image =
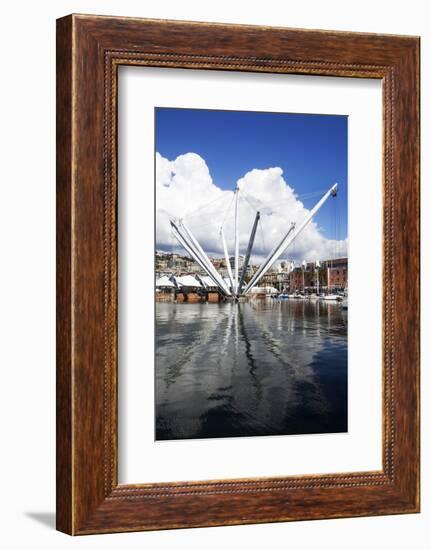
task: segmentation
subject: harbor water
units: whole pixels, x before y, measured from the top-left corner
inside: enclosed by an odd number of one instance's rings
[[[156,303],[156,351],[155,370],[156,440],[302,434],[347,432],[347,314],[338,303],[328,303],[321,301],[263,299],[240,303],[226,302],[214,304],[202,303]]]

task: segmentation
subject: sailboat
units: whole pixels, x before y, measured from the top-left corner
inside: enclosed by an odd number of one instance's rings
[[[337,294],[329,294],[321,296],[321,299],[325,301],[341,301],[342,299],[342,297]]]

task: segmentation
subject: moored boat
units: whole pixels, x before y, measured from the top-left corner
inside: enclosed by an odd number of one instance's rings
[[[341,301],[342,299],[342,297],[337,294],[329,294],[321,296],[321,299],[325,301]]]

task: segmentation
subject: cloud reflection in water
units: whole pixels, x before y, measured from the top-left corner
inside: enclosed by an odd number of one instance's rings
[[[338,305],[318,302],[262,300],[243,303],[199,304],[156,303],[156,440],[343,432],[347,431],[347,316]]]

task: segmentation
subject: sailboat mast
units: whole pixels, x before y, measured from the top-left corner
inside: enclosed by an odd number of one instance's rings
[[[304,294],[305,292],[305,272],[306,266],[303,260],[302,265],[302,290]]]

